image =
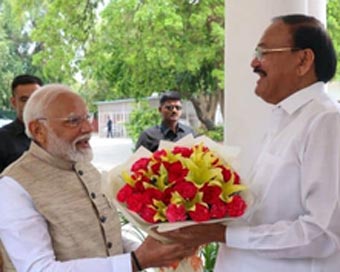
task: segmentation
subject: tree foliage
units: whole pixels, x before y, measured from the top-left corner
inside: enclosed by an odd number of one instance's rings
[[[337,71],[335,79],[340,80],[340,1],[338,0],[328,0],[327,7],[327,27],[334,44],[337,54],[338,62]]]
[[[57,0],[53,1],[39,1],[41,6],[40,15],[36,20],[36,26],[31,33],[34,40],[42,45],[43,50],[38,53],[34,56],[34,63],[43,67],[44,75],[52,81],[58,82],[62,82],[70,84],[75,83],[75,77],[80,72],[78,63],[80,59],[83,59],[86,45],[91,36],[92,30],[97,20],[96,12],[98,6],[101,1],[91,0]],[[35,5],[33,1],[23,0],[28,4]]]
[[[131,112],[129,121],[126,125],[128,134],[129,136],[132,140],[135,145],[141,132],[148,128],[158,124],[161,122],[161,117],[157,109],[155,108],[150,107],[149,103],[147,101],[141,100],[135,104],[135,106],[132,112]]]
[[[85,97],[89,104],[94,100],[107,100],[131,97],[139,98],[168,89],[179,90],[183,96],[192,101],[199,118],[209,129],[213,128],[213,121],[217,104],[223,102],[224,84],[224,0],[94,0],[0,0],[0,86],[1,92],[0,107],[8,107],[9,85],[14,75],[26,72],[42,76],[45,82],[62,82],[71,85]],[[328,28],[333,39],[339,58],[340,56],[340,0],[328,0],[327,14]],[[340,69],[337,70],[337,79],[340,79]]]
[[[167,0],[140,1],[135,0],[118,0],[110,2],[101,15],[101,21],[96,30],[95,39],[92,40],[86,53],[82,68],[85,78],[93,78],[100,82],[105,82],[109,88],[100,91],[109,93],[114,97],[144,97],[152,93],[171,89],[180,91],[182,95],[192,101],[202,122],[209,126],[213,126],[213,120],[218,100],[220,100],[224,81],[224,0],[195,1]]]
[[[38,67],[32,64],[32,55],[40,49],[36,45],[32,40],[29,34],[29,30],[30,26],[28,21],[22,21],[17,19],[16,7],[12,1],[5,1],[0,1],[0,108],[6,110],[10,109],[9,99],[11,95],[10,86],[11,82],[16,75],[24,73],[29,73],[41,76],[41,68]]]
[[[62,0],[48,1],[12,0],[14,7],[24,6],[28,13],[16,8],[19,18],[26,18],[35,23],[30,35],[43,50],[34,55],[34,64],[43,67],[44,75],[52,81],[59,81],[70,84],[77,84],[74,80],[75,75],[82,74],[81,90],[88,98],[101,100],[130,97],[144,97],[155,91],[162,91],[166,89],[175,89],[181,92],[195,104],[200,116],[208,115],[207,120],[214,116],[218,98],[210,100],[210,96],[222,93],[223,85],[224,0],[194,1],[157,0],[151,1],[123,0],[109,1],[108,5],[101,5],[104,1]],[[100,17],[98,11],[100,6],[103,11]],[[203,108],[207,101],[212,103]]]

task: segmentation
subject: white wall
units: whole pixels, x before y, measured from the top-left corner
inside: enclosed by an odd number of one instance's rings
[[[336,81],[338,82],[331,82],[328,86],[328,92],[331,97],[336,100],[340,102],[340,81]]]
[[[269,115],[271,106],[264,102],[254,94],[255,83],[257,79],[257,75],[252,72],[250,65],[254,49],[264,30],[270,23],[271,18],[275,16],[291,13],[299,13],[310,14],[325,22],[326,0],[256,0],[252,1],[246,0],[225,0],[226,9],[225,74],[225,136],[225,143],[229,145],[235,145],[241,147],[240,170],[243,175],[248,171],[254,159],[259,148],[259,141],[264,132]]]

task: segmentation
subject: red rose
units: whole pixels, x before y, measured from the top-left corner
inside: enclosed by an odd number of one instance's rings
[[[218,166],[222,169],[222,173],[224,181],[227,182],[229,181],[232,175],[232,173],[230,169],[228,169],[224,166]]]
[[[137,192],[144,192],[145,190],[143,183],[143,181],[139,181],[134,184],[135,190]]]
[[[208,208],[204,206],[203,205],[198,203],[198,204],[195,205],[195,209],[194,211],[190,211],[189,214],[190,218],[195,221],[198,222],[206,221],[210,219],[210,216]]]
[[[153,153],[153,158],[157,161],[162,161],[162,156],[166,156],[167,154],[166,150],[162,149],[160,150],[158,150]]]
[[[140,181],[149,182],[149,178],[147,177],[143,171],[138,171],[140,172],[135,172],[131,174],[131,177],[136,183]]]
[[[247,206],[247,205],[243,199],[238,195],[234,195],[232,201],[228,203],[227,204],[227,214],[231,217],[237,217],[243,215],[244,212]]]
[[[187,218],[185,207],[182,205],[180,205],[170,204],[166,210],[166,217],[169,222],[185,221]]]
[[[147,205],[146,205],[144,206],[143,206],[139,213],[139,214],[146,222],[153,223],[157,223],[154,219],[155,213],[156,215],[156,210],[153,208]]]
[[[178,192],[184,199],[191,200],[195,197],[198,190],[196,186],[191,182],[185,181],[179,181],[181,182],[177,182],[173,190]]]
[[[172,196],[172,192],[174,192],[174,187],[172,186],[173,187],[168,187],[168,188],[164,190],[162,198],[162,200],[165,205],[168,205],[170,202]]]
[[[202,193],[203,191],[203,201],[208,204],[212,204],[216,203],[220,201],[220,196],[222,192],[222,189],[219,187],[214,185],[210,186],[207,184],[205,184],[200,190]]]
[[[221,218],[226,217],[228,209],[227,203],[224,202],[220,200],[220,201],[217,202],[211,205],[210,212],[210,214],[211,218],[215,218],[217,219]]]
[[[160,162],[157,162],[151,165],[151,169],[154,174],[159,174],[159,171],[161,164]]]
[[[168,173],[168,181],[169,183],[174,182],[178,180],[182,180],[185,178],[189,171],[188,169],[184,168],[180,161],[176,161],[178,162],[170,163],[164,162],[164,165]]]
[[[130,195],[130,196],[126,201],[127,207],[128,209],[133,211],[137,213],[141,210],[145,202],[145,200],[143,194],[139,193],[137,193]]]
[[[235,172],[234,173],[234,184],[240,184],[240,179],[239,175]]]
[[[193,152],[192,148],[182,147],[175,147],[172,152],[174,154],[182,154],[180,155],[186,158],[189,158]]]
[[[149,188],[145,190],[144,195],[145,198],[144,199],[146,204],[152,204],[154,199],[157,200],[161,200],[163,195],[163,193],[161,191],[154,188]]]
[[[123,186],[119,191],[117,195],[117,200],[120,202],[124,202],[131,196],[133,192],[133,188],[129,185],[127,184]]]
[[[150,158],[142,158],[138,160],[132,165],[131,170],[132,172],[136,172],[140,170],[145,170],[146,172],[147,168],[147,167],[150,161]]]

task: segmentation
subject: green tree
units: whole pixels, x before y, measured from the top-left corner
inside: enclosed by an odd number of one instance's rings
[[[91,37],[92,30],[97,20],[96,14],[98,5],[101,1],[91,0],[93,1],[75,0],[36,1],[24,0],[15,0],[21,3],[24,2],[32,8],[36,8],[40,6],[40,16],[36,18],[36,26],[32,32],[32,38],[37,42],[42,44],[43,50],[37,53],[34,57],[34,63],[44,67],[44,75],[54,82],[61,82],[69,84],[75,84],[77,75],[80,73],[78,64],[79,60],[84,58],[84,52],[87,42]]]
[[[195,1],[167,0],[140,1],[135,0],[116,0],[109,3],[101,14],[101,21],[96,30],[95,39],[91,40],[85,54],[86,59],[82,63],[82,69],[85,78],[90,78],[100,82],[108,82],[109,88],[99,91],[109,93],[114,97],[144,97],[152,93],[170,89],[178,90],[185,97],[192,101],[200,120],[210,129],[214,127],[213,121],[218,101],[223,101],[224,63],[224,0]]]
[[[34,44],[35,50],[26,56],[34,59],[26,63],[43,70],[42,76],[50,81],[58,81],[70,84],[86,96],[87,101],[132,97],[140,98],[167,89],[179,90],[184,96],[192,101],[198,116],[208,129],[214,128],[213,120],[218,100],[223,104],[224,84],[224,0],[207,0],[203,1],[189,0],[114,0],[109,1],[99,0],[39,0],[0,0],[0,23],[10,22],[10,29],[15,29],[15,40],[8,33],[8,28],[0,30],[0,46],[2,50],[0,69],[11,74],[1,73],[4,78],[1,84],[8,84],[14,70],[21,71],[25,68],[19,68],[14,63],[16,54],[10,55],[6,52],[13,52],[18,48],[29,48]],[[339,55],[340,31],[339,27],[340,9],[338,0],[329,0],[327,8],[328,27]],[[15,42],[24,37],[29,40],[26,47],[19,46]],[[12,67],[4,67],[4,63],[11,63]],[[337,79],[340,73],[338,68]]]
[[[337,54],[338,62],[337,71],[335,79],[340,81],[340,1],[338,0],[328,0],[327,5],[327,27],[334,44]]]
[[[14,77],[19,74],[25,73],[29,73],[41,76],[40,71],[42,69],[32,64],[32,55],[39,50],[39,45],[33,42],[29,35],[30,26],[29,21],[22,21],[17,19],[16,14],[16,9],[12,2],[8,0],[0,1],[0,95],[0,109],[10,110],[10,106],[9,99],[11,95],[10,84]]]
[[[129,121],[126,125],[129,137],[131,137],[132,140],[135,145],[141,132],[150,127],[159,124],[161,121],[161,117],[157,109],[155,108],[150,107],[149,103],[143,100],[136,103],[134,108],[130,115]]]

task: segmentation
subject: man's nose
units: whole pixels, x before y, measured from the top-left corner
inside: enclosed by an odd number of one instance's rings
[[[254,68],[260,65],[261,62],[255,55],[251,61],[250,65],[253,69]]]
[[[84,132],[88,133],[93,131],[93,128],[90,120],[88,119],[84,119],[82,123],[81,124],[81,131]]]

